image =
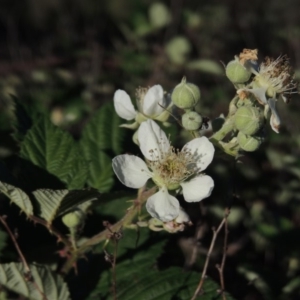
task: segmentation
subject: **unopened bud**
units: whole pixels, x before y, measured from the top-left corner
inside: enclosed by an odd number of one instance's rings
[[[237,136],[237,139],[240,146],[243,150],[248,152],[252,152],[258,149],[262,142],[262,138],[256,136],[252,136],[246,135],[240,131]]]
[[[188,112],[182,115],[182,123],[183,127],[187,130],[197,130],[201,127],[203,120],[202,116],[196,112],[194,111],[190,111],[192,112]]]
[[[255,107],[247,106],[241,106],[237,111],[235,115],[235,123],[236,129],[237,129],[247,135],[252,135],[258,132],[262,125],[263,125],[264,119],[263,115],[259,108]]]
[[[63,224],[69,228],[72,228],[76,227],[82,223],[84,217],[84,213],[80,210],[76,210],[76,211],[71,212],[67,214],[62,217],[62,222],[65,223]]]
[[[243,64],[240,63],[238,59],[236,59],[234,60],[229,62],[226,67],[226,75],[231,82],[236,83],[243,83],[247,82],[250,78],[251,74],[251,72],[245,68]]]
[[[195,84],[189,83],[186,82],[186,78],[184,76],[181,83],[177,85],[173,91],[173,92],[171,97],[174,104],[178,107],[184,109],[190,109],[194,108],[197,103],[199,102],[201,95],[200,90]]]

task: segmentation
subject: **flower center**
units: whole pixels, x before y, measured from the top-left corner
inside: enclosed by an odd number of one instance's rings
[[[179,188],[181,182],[185,181],[189,177],[197,172],[197,167],[196,160],[191,152],[185,150],[185,149],[181,151],[171,146],[167,152],[162,152],[160,159],[156,159],[160,156],[155,155],[156,150],[152,150],[155,160],[148,161],[149,168],[153,171],[154,175],[152,179],[159,186],[166,186],[169,190],[173,190]]]
[[[260,65],[259,73],[256,77],[255,80],[261,87],[265,87],[267,90],[267,95],[272,98],[276,97],[276,94],[287,93],[292,94],[297,86],[293,79],[293,72],[291,67],[287,56],[281,56],[275,60],[268,57],[266,58],[265,62]]]

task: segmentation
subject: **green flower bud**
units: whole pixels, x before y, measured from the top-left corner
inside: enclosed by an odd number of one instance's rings
[[[178,107],[184,109],[193,109],[200,99],[201,93],[200,95],[200,90],[195,84],[189,83],[186,82],[186,78],[184,76],[181,83],[177,85],[173,91],[173,92],[171,97],[174,104]]]
[[[230,81],[237,84],[238,83],[243,83],[247,82],[250,78],[251,74],[252,73],[248,70],[236,59],[236,60],[231,61],[227,64],[226,69],[226,75]]]
[[[202,123],[203,120],[201,115],[194,111],[190,111],[192,112],[188,112],[182,115],[182,123],[183,127],[187,130],[197,130],[201,127]]]
[[[84,213],[80,210],[76,210],[76,211],[71,212],[67,214],[62,217],[62,221],[66,227],[67,226],[69,228],[74,228],[81,224],[81,221],[82,223],[84,217]]]
[[[258,132],[262,125],[264,120],[263,115],[259,108],[255,107],[247,106],[241,106],[237,111],[235,115],[235,123],[236,129],[237,129],[247,135],[252,135]]]
[[[237,139],[240,146],[243,150],[248,152],[252,152],[258,149],[262,142],[262,138],[256,136],[252,136],[246,135],[240,131],[237,136]]]

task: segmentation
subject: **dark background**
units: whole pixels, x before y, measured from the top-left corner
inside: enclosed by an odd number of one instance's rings
[[[300,78],[300,0],[244,1],[163,1],[158,5],[153,1],[116,0],[104,1],[97,0],[81,1],[37,0],[9,1],[3,0],[0,4],[0,157],[5,159],[18,150],[11,137],[11,94],[16,96],[31,109],[48,113],[54,123],[69,131],[78,139],[85,123],[104,102],[112,101],[114,90],[121,88],[133,96],[136,87],[160,84],[168,91],[178,84],[183,76],[200,87],[202,95],[200,109],[203,114],[211,118],[227,113],[229,101],[235,95],[235,90],[224,74],[222,62],[227,63],[244,48],[259,49],[260,61],[267,55],[274,58],[287,53],[295,70],[295,78]],[[236,193],[229,221],[230,228],[228,257],[225,274],[226,288],[238,299],[254,300],[259,299],[300,299],[300,251],[300,205],[300,176],[299,95],[294,95],[290,104],[278,103],[278,111],[283,123],[280,135],[272,132],[268,125],[266,139],[259,151],[243,156],[242,163],[234,167],[232,161],[218,158],[208,171],[215,180],[215,189],[210,200],[187,207],[195,226],[184,233],[171,237],[165,253],[172,253],[174,246],[178,247],[169,263],[184,266],[184,254],[177,258],[178,252],[185,254],[185,266],[202,270],[205,250],[209,245],[211,237],[210,227],[218,225],[227,204],[232,201],[232,192]],[[214,265],[220,261],[223,235],[220,235],[208,274],[218,281],[218,274]],[[199,258],[189,266],[192,237],[200,230]],[[161,265],[167,264],[162,256]],[[178,137],[178,145],[182,142]]]

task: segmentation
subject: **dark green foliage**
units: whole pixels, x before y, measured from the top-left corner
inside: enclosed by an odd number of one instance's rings
[[[89,186],[96,188],[103,192],[109,191],[113,184],[113,172],[111,162],[114,155],[122,153],[122,144],[124,137],[124,129],[120,128],[121,121],[114,111],[112,103],[108,103],[103,106],[93,117],[85,127],[82,134],[80,144],[84,157],[88,163],[88,178],[87,182]]]

